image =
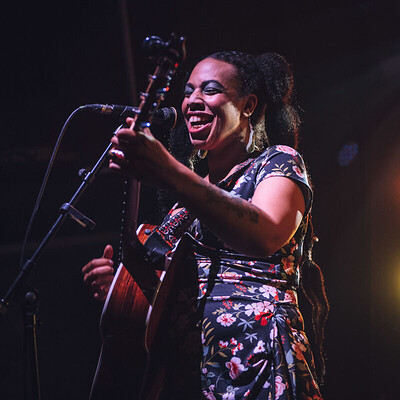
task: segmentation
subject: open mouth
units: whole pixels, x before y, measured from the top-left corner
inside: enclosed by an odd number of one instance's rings
[[[213,118],[213,116],[209,115],[193,115],[188,118],[190,128],[193,130],[198,130],[203,128],[207,125],[212,122]]]

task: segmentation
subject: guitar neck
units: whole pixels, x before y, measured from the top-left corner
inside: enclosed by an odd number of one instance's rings
[[[123,235],[126,236],[126,239],[135,237],[138,225],[138,215],[140,196],[140,192],[141,186],[140,182],[132,178],[127,180],[127,200],[128,204],[125,204],[124,227],[124,231]]]

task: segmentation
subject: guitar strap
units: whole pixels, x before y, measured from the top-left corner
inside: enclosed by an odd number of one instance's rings
[[[187,209],[184,208],[175,214],[166,219],[162,224],[154,229],[147,240],[144,245],[145,252],[148,259],[151,263],[157,263],[168,253],[173,249],[175,245],[187,230],[193,221]]]

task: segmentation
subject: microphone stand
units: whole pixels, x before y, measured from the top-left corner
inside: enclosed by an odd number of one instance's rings
[[[85,228],[94,229],[95,223],[83,214],[77,210],[74,206],[77,202],[88,186],[94,179],[100,169],[109,158],[108,154],[113,145],[110,143],[95,165],[89,173],[81,170],[80,173],[83,177],[82,182],[78,189],[72,197],[69,202],[63,204],[60,208],[60,215],[44,238],[31,258],[25,262],[16,278],[9,288],[5,295],[0,301],[0,314],[6,314],[11,300],[13,300],[23,308],[24,314],[24,398],[28,400],[29,392],[27,382],[28,374],[28,367],[30,371],[32,390],[32,400],[41,400],[40,388],[37,345],[38,329],[38,322],[39,292],[25,283],[26,278],[28,277],[33,268],[37,265],[37,261],[44,251],[47,245],[60,229],[68,215]],[[114,134],[121,128],[119,126]]]

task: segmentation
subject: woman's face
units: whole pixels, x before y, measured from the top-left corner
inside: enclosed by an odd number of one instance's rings
[[[232,65],[223,61],[207,58],[197,64],[191,74],[185,88],[185,97],[182,104],[182,110],[189,132],[191,142],[196,149],[217,150],[229,144],[233,141],[239,141],[243,138],[248,122],[248,116],[244,115],[246,103],[246,98],[239,96],[239,84],[236,74],[236,68]]]

